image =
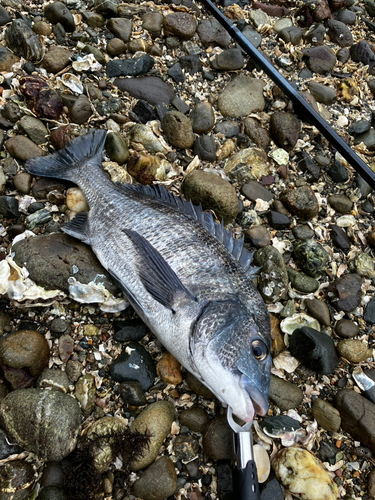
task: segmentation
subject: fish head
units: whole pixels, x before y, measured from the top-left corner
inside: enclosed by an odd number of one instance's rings
[[[243,421],[248,422],[252,421],[255,413],[262,415],[266,414],[268,407],[268,396],[271,366],[269,321],[260,323],[238,300],[210,303],[204,310],[196,325],[193,336],[195,349],[191,351],[202,382],[223,402],[230,406],[233,413]]]

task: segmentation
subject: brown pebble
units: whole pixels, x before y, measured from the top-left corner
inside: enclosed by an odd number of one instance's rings
[[[127,46],[126,45],[123,41],[118,38],[112,38],[108,43],[106,47],[106,49],[107,53],[111,56],[116,56],[126,51]]]
[[[352,321],[348,319],[342,319],[337,322],[337,323],[335,327],[335,333],[342,338],[351,338],[358,334],[359,332],[359,327]]]
[[[282,333],[280,329],[280,321],[277,317],[272,314],[269,314],[271,327],[271,349],[273,357],[277,356],[285,347],[284,341]]]
[[[168,384],[178,385],[182,382],[181,369],[180,365],[176,359],[169,353],[166,353],[158,363],[157,362],[156,368],[157,374],[161,377],[162,381]]]
[[[250,243],[257,248],[262,248],[268,246],[270,243],[270,236],[266,226],[261,226],[254,226],[246,231],[244,232],[245,241]]]

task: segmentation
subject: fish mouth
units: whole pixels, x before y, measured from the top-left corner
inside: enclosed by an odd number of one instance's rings
[[[266,415],[268,408],[268,399],[261,393],[259,389],[249,383],[249,379],[243,374],[241,377],[241,382],[244,389],[247,393],[249,397],[254,408],[254,412],[259,415],[262,416]]]

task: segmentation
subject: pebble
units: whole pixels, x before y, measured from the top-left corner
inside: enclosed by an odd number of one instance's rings
[[[374,454],[375,450],[375,405],[370,401],[353,390],[345,389],[337,392],[335,399],[335,407],[339,410],[341,418],[341,425],[342,429],[351,434],[352,438],[359,440],[363,446],[367,446]]]
[[[284,351],[285,346],[282,334],[280,328],[280,320],[270,313],[271,335],[271,349],[273,356],[277,356],[283,349]],[[292,303],[294,305],[293,301],[287,301]],[[294,310],[292,314],[296,311]],[[283,315],[280,313],[281,317]]]
[[[160,379],[167,384],[179,385],[182,382],[181,367],[180,363],[169,353],[167,352],[157,364],[156,367],[156,372]]]
[[[162,14],[158,12],[148,12],[143,16],[142,23],[142,27],[150,33],[151,37],[155,39],[159,37],[161,33],[163,24],[163,19],[164,19]]]
[[[331,337],[312,328],[306,327],[295,329],[289,339],[289,349],[291,354],[306,367],[312,370],[316,373],[323,374],[329,374],[334,372],[339,362],[339,358],[336,351],[334,342]]]
[[[17,173],[13,180],[14,184],[14,187],[19,191],[24,194],[28,194],[30,192],[32,181],[32,175],[25,172],[20,172],[18,173]]]
[[[280,411],[284,412],[298,407],[302,403],[303,399],[303,391],[295,384],[271,374],[270,383],[269,394],[269,398],[275,405],[279,407]]]
[[[293,26],[288,26],[290,27],[285,27],[278,32],[279,36],[284,42],[289,43],[290,43],[295,46],[300,44],[300,43],[302,39],[302,31],[300,28]],[[275,25],[274,28],[275,30]]]
[[[306,299],[305,302],[306,307],[310,315],[318,320],[322,325],[326,326],[330,326],[331,321],[330,314],[328,307],[324,302],[318,299],[315,298],[311,299]]]
[[[267,218],[270,225],[272,227],[275,229],[280,230],[289,228],[291,221],[289,217],[281,213],[271,210],[271,211],[267,213]]]
[[[198,133],[196,134],[205,133],[211,131],[215,124],[215,118],[214,111],[211,104],[208,102],[201,102],[195,105],[191,113],[190,118],[192,124],[193,132]]]
[[[250,243],[252,245],[257,248],[263,248],[269,245],[271,239],[270,235],[266,226],[260,225],[262,226],[254,226],[249,229],[244,233],[245,241]]]
[[[69,65],[71,56],[72,55],[70,51],[63,47],[52,47],[45,55],[43,59],[43,66],[46,71],[54,74],[58,73],[64,69],[65,67]]]
[[[12,19],[8,11],[2,6],[0,6],[0,26],[3,26],[7,24],[12,21]]]
[[[6,462],[0,467],[0,472],[2,480],[0,486],[0,495],[5,499],[24,500],[32,496],[32,491],[34,487],[34,481],[35,481],[33,465],[25,460],[17,459],[12,461]]]
[[[12,248],[15,254],[13,258],[20,265],[26,267],[29,273],[29,277],[37,284],[42,287],[48,287],[54,289],[59,289],[67,293],[69,292],[68,284],[68,280],[71,275],[72,266],[77,266],[78,272],[73,276],[81,283],[87,284],[95,279],[98,274],[106,276],[102,280],[104,287],[112,293],[117,293],[117,288],[109,278],[108,273],[104,270],[90,248],[65,234],[58,233],[56,234],[42,235],[31,238],[24,239],[16,243]]]
[[[15,197],[5,196],[0,196],[0,213],[3,217],[13,219],[13,218],[17,218],[19,216],[18,201]]]
[[[342,183],[347,181],[349,177],[348,178],[348,173],[345,167],[340,161],[336,160],[335,160],[334,164],[329,169],[327,173],[335,183]]]
[[[194,35],[196,31],[197,27],[197,21],[193,15],[185,12],[174,12],[165,16],[163,22],[164,32],[166,36],[176,36],[184,40],[190,40]]]
[[[337,486],[334,481],[330,478],[317,459],[308,451],[302,448],[296,447],[289,447],[281,450],[276,454],[272,462],[272,467],[278,479],[281,483],[290,493],[295,494],[306,500],[337,500]]]
[[[154,383],[156,375],[156,371],[154,363],[150,355],[142,345],[137,342],[131,341],[123,349],[119,356],[111,363],[109,371],[110,374],[113,379],[118,382],[125,382],[131,380],[135,380],[141,383],[143,389],[148,390]]]
[[[190,462],[197,458],[199,447],[199,441],[192,436],[184,434],[180,434],[175,438],[173,447],[174,453],[177,459],[186,462]]]
[[[185,380],[188,385],[190,389],[198,395],[208,399],[215,399],[215,397],[212,392],[195,377],[191,373],[187,371],[186,373]]]
[[[41,60],[43,56],[42,46],[41,45],[38,37],[24,20],[20,19],[16,19],[5,29],[5,38],[8,48],[14,52],[18,57],[22,57],[28,61],[36,62]]]
[[[131,36],[132,28],[132,23],[131,19],[111,17],[106,24],[106,28],[116,37],[124,42],[129,42]]]
[[[244,125],[244,133],[249,136],[249,137],[256,145],[258,147],[265,150],[270,144],[270,136],[268,130],[262,127],[261,126],[259,121],[254,118],[246,118],[243,123]]]
[[[19,129],[27,135],[35,144],[39,145],[45,143],[47,139],[46,139],[48,135],[48,131],[42,121],[38,119],[31,116],[25,115],[19,121],[17,125]]]
[[[31,330],[21,330],[10,334],[0,340],[0,361],[3,368],[3,376],[13,390],[28,387],[32,384],[33,380],[41,374],[48,363],[50,352],[48,343],[45,339],[39,332]]]
[[[269,164],[267,156],[263,150],[256,148],[247,148],[236,153],[227,160],[224,167],[225,174],[232,180],[240,184],[255,179],[260,180],[263,175],[268,175],[269,171]]]
[[[336,63],[336,58],[335,54],[333,50],[323,45],[320,46],[307,48],[302,51],[304,56],[307,57],[307,66],[312,72],[317,74],[324,75],[331,72],[334,67]]]
[[[111,18],[112,17],[116,17],[119,12],[119,1],[117,0],[94,0],[94,6],[97,13],[99,13],[105,17]]]
[[[273,200],[273,194],[259,183],[255,181],[249,181],[243,185],[241,189],[241,193],[249,200],[254,202],[258,199],[265,200],[263,201],[269,202]]]
[[[130,95],[138,99],[146,100],[149,104],[154,105],[161,103],[170,104],[175,95],[173,88],[170,84],[163,82],[159,77],[145,77],[141,78],[129,78],[115,79],[113,84],[123,91],[129,92]]]
[[[339,337],[347,339],[355,336],[358,335],[359,331],[359,327],[352,321],[345,318],[341,319],[336,323],[335,330],[336,333]]]
[[[147,406],[137,417],[133,422],[130,428],[132,432],[136,431],[142,433],[148,431],[150,435],[150,440],[149,445],[143,452],[142,456],[134,460],[131,466],[133,470],[138,471],[148,466],[154,462],[165,439],[169,434],[174,417],[174,407],[172,403],[165,401],[158,401]]]
[[[375,149],[375,130],[371,128],[369,131],[362,134],[357,135],[354,140],[354,144],[359,144],[363,142],[369,151],[374,151]]]
[[[361,301],[362,293],[361,289],[362,281],[361,277],[356,274],[349,273],[343,276],[330,283],[329,287],[327,289],[328,292],[332,292],[339,297],[337,301],[333,302],[334,306],[339,310],[345,312],[350,312],[355,310],[360,305]],[[366,316],[366,308],[364,314]]]
[[[218,46],[224,49],[228,47],[231,41],[231,38],[229,34],[221,24],[217,20],[213,18],[207,19],[202,19],[197,28],[197,33],[203,46],[207,47],[210,46]]]
[[[257,29],[260,25],[269,25],[271,22],[270,17],[266,13],[261,10],[251,10],[249,14],[250,19],[251,19]]]
[[[303,225],[298,225],[293,227],[292,231],[294,236],[296,239],[306,241],[310,239],[314,236],[314,232],[312,230],[308,225],[302,224]]]
[[[16,158],[22,161],[26,161],[33,158],[45,155],[45,152],[31,140],[25,136],[19,135],[15,135],[8,139],[5,143],[6,148],[11,155]]]
[[[16,443],[47,461],[59,461],[71,453],[77,444],[77,439],[81,429],[81,412],[78,402],[70,396],[57,391],[48,391],[30,388],[16,390],[8,394],[0,403],[1,418],[3,427]],[[26,421],[24,415],[28,416]]]
[[[251,26],[247,24],[244,28],[242,32],[242,35],[256,48],[257,48],[261,45],[262,39],[261,35]]]
[[[313,293],[319,289],[319,282],[313,278],[310,277],[302,273],[298,272],[293,269],[288,269],[288,274],[289,280],[294,288],[298,291],[305,293]]]
[[[105,148],[110,160],[115,162],[119,165],[126,163],[129,157],[129,153],[127,145],[125,140],[119,132],[108,132],[106,139]]]
[[[233,445],[233,433],[227,422],[226,416],[222,415],[213,419],[208,426],[203,436],[203,449],[211,459],[216,461],[221,460],[231,460],[233,453],[232,447]]]
[[[308,87],[310,92],[317,102],[322,103],[326,105],[330,105],[336,102],[337,98],[337,94],[335,89],[331,87],[324,85],[314,81],[308,82]]]
[[[331,233],[330,233],[333,244],[338,248],[342,250],[349,250],[351,246],[351,242],[344,229],[336,225],[331,225],[330,227]]]
[[[353,203],[347,196],[340,194],[337,195],[332,195],[327,198],[328,203],[334,208],[337,212],[345,214],[350,212],[353,206]]]
[[[11,71],[12,65],[19,61],[19,60],[14,54],[4,47],[0,47],[0,71],[5,72]]]
[[[118,59],[109,61],[106,65],[106,74],[108,78],[123,76],[132,76],[132,77],[144,74],[149,72],[153,68],[154,64],[154,60],[149,54],[144,54],[137,58],[123,59]]]
[[[263,92],[264,83],[260,80],[242,75],[238,76],[228,83],[219,97],[217,103],[218,108],[222,115],[228,117],[237,118],[248,115],[255,112],[263,111],[265,104]]]
[[[330,39],[330,41],[342,47],[350,47],[353,43],[353,38],[350,29],[342,22],[336,18],[337,19],[328,19],[326,27],[328,28],[327,33]]]
[[[236,48],[233,48],[224,50],[215,56],[211,62],[211,68],[216,70],[227,71],[235,71],[240,70],[243,66],[245,62],[240,49]]]
[[[320,244],[310,240],[311,241],[300,241],[294,246],[293,255],[295,261],[300,268],[307,274],[314,278],[317,278],[323,274],[329,262],[329,255],[325,249]]]
[[[120,384],[119,389],[120,396],[123,402],[135,407],[146,405],[147,401],[146,397],[143,391],[142,386],[139,382],[135,381],[127,381],[129,382],[124,382]]]
[[[261,294],[266,303],[275,303],[285,297],[288,289],[288,276],[283,257],[275,247],[271,246],[267,246],[267,247],[259,249],[254,253],[254,265],[262,267],[259,275],[258,282],[258,287]]]
[[[92,115],[92,111],[89,99],[84,95],[80,95],[74,102],[69,111],[69,117],[72,122],[78,124],[82,124],[86,122],[90,117]]]
[[[188,427],[191,430],[195,432],[203,433],[209,421],[208,415],[204,409],[199,407],[193,407],[182,411],[179,415],[179,419],[180,425]]]
[[[270,124],[270,133],[275,142],[279,147],[283,148],[288,151],[293,149],[298,139],[301,126],[300,120],[296,116],[289,113],[284,112],[280,111],[281,112],[276,112],[271,115]]]
[[[126,51],[127,46],[124,41],[118,38],[113,38],[107,43],[106,50],[109,55],[114,57]]]
[[[164,116],[161,122],[162,129],[169,143],[176,148],[187,149],[192,147],[194,141],[194,137],[191,122],[184,114],[178,111],[168,111]]]
[[[46,367],[40,376],[37,381],[37,387],[42,389],[47,388],[59,391],[65,394],[67,394],[69,391],[70,382],[67,375],[65,371],[58,370],[54,370]]]
[[[318,424],[326,430],[330,432],[335,432],[339,431],[341,424],[341,420],[340,416],[339,411],[326,401],[319,398],[316,398],[313,402],[311,411],[313,417],[317,420]]]
[[[114,338],[117,342],[136,341],[140,341],[145,335],[147,331],[147,328],[144,322],[138,319],[129,319],[124,321],[114,321],[113,326],[115,329]]]
[[[373,258],[369,255],[363,252],[359,252],[356,256],[354,262],[357,274],[360,276],[372,279],[375,277],[374,262]]]
[[[95,406],[95,402],[94,400],[96,393],[95,377],[90,373],[81,376],[76,383],[75,388],[74,395],[78,402],[80,403],[82,411],[84,415],[89,415],[93,410]]]
[[[372,357],[372,349],[369,348],[367,344],[361,341],[348,338],[349,339],[340,340],[337,345],[337,349],[339,353],[342,357],[350,362],[355,363],[359,363],[368,359]]]
[[[140,478],[133,484],[133,491],[136,496],[146,500],[162,500],[172,495],[175,491],[177,487],[177,476],[175,470],[174,464],[170,458],[166,456],[163,456],[146,469]]]
[[[75,24],[73,16],[65,4],[62,2],[57,1],[49,4],[44,8],[44,14],[47,20],[54,24],[60,23],[64,27],[65,31],[70,32],[75,32]]]

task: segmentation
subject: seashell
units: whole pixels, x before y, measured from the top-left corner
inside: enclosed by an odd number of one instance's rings
[[[291,355],[289,351],[282,351],[280,354],[273,359],[273,363],[274,367],[278,370],[280,369],[284,370],[288,373],[293,373],[299,365],[299,361]]]
[[[166,154],[167,150],[161,142],[159,138],[154,134],[153,130],[145,125],[137,124],[130,129],[130,143],[140,143],[148,153],[161,153]]]
[[[268,454],[264,447],[258,444],[253,445],[254,460],[256,465],[258,477],[258,483],[264,483],[268,479],[270,472],[270,462]]]
[[[267,155],[272,158],[277,164],[282,165],[287,165],[289,162],[289,155],[284,149],[280,148],[279,148],[272,151]]]
[[[69,73],[65,73],[60,77],[56,79],[63,84],[63,86],[67,87],[68,88],[72,91],[78,94],[82,94],[84,89],[82,84],[80,80],[76,75]]]
[[[280,326],[281,330],[285,333],[291,335],[295,329],[305,327],[315,328],[313,329],[320,331],[320,325],[318,321],[310,316],[304,313],[297,313],[281,321]]]
[[[90,53],[83,57],[78,56],[76,60],[72,62],[72,66],[74,70],[79,72],[94,71],[92,72],[99,71],[102,67],[102,65],[95,59],[94,55]]]
[[[88,303],[101,303],[100,309],[105,312],[120,312],[130,305],[123,299],[117,299],[98,281],[102,275],[97,275],[94,280],[87,284],[82,284],[73,277],[68,279],[70,297],[78,302],[87,304]]]

